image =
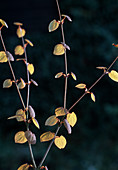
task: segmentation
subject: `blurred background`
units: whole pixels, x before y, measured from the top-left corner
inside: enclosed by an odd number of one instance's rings
[[[48,32],[48,24],[54,19],[58,20],[59,18],[55,0],[50,0],[40,1],[36,0],[30,1],[26,0],[14,1],[16,0],[8,1],[1,1],[0,18],[6,21],[9,27],[8,29],[4,28],[2,29],[2,33],[6,46],[7,50],[13,54],[15,59],[19,57],[14,55],[14,49],[17,45],[21,45],[21,39],[18,39],[16,35],[16,26],[13,25],[13,22],[22,22],[27,33],[25,37],[33,42],[34,47],[27,46],[27,53],[29,62],[34,64],[35,73],[30,77],[39,83],[39,87],[31,86],[30,104],[36,110],[36,118],[40,125],[41,129],[39,130],[31,124],[31,131],[36,134],[37,142],[33,147],[33,149],[37,164],[40,162],[50,142],[40,143],[39,138],[42,133],[49,130],[56,131],[56,125],[52,128],[44,126],[45,120],[54,113],[55,108],[63,106],[64,82],[64,78],[56,79],[53,77],[59,72],[64,72],[64,56],[55,56],[52,54],[54,46],[58,43],[62,42],[61,31],[59,29],[51,33]],[[68,142],[66,148],[63,150],[59,150],[54,144],[44,164],[48,166],[49,170],[118,170],[118,135],[118,84],[106,76],[91,90],[96,95],[96,102],[94,103],[88,95],[83,98],[80,103],[75,106],[73,110],[77,115],[78,121],[74,128],[72,128],[72,134],[68,136],[66,129],[62,128],[59,133],[65,136]],[[61,0],[59,1],[62,13],[68,15],[72,18],[73,22],[65,21],[64,27],[66,42],[70,47],[72,51],[67,51],[68,61],[68,72],[74,72],[77,76],[77,81],[75,81],[69,76],[68,83],[67,108],[68,108],[83,94],[83,90],[80,90],[74,87],[79,83],[86,83],[89,88],[102,74],[102,70],[97,70],[96,66],[103,66],[108,67],[118,54],[118,49],[112,46],[112,43],[118,43],[118,0],[77,0]],[[16,120],[7,120],[7,118],[15,114],[18,109],[22,109],[22,105],[19,99],[16,89],[14,85],[8,89],[3,89],[3,81],[8,78],[13,79],[7,62],[0,65],[0,170],[16,170],[21,164],[28,163],[32,163],[27,143],[22,145],[14,143],[14,135],[19,131],[26,130],[25,126],[23,122],[18,123]],[[12,63],[17,79],[21,77],[26,81],[26,74],[25,67],[22,61],[16,62],[16,61]],[[26,104],[26,89],[21,90],[25,102]],[[116,62],[112,69],[118,70],[118,62]],[[0,51],[4,50],[0,42]]]

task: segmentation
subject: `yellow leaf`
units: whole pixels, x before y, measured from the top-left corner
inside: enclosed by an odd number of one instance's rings
[[[61,135],[60,137],[58,136],[56,136],[54,142],[56,146],[60,149],[66,148],[65,147],[67,142],[64,136]]]
[[[23,55],[24,51],[24,49],[21,45],[17,45],[19,46],[16,46],[15,51],[15,55]]]
[[[55,115],[53,115],[51,116],[46,120],[45,125],[48,126],[53,126],[59,121],[58,117],[57,119]]]
[[[116,70],[110,70],[112,71],[108,73],[109,77],[113,80],[117,82],[118,82],[118,72],[114,71]]]
[[[86,88],[86,84],[81,83],[77,85],[74,87],[81,89],[82,89]]]
[[[67,120],[69,124],[73,127],[76,123],[77,121],[77,117],[75,113],[73,111],[72,113],[68,113],[67,116]]]
[[[31,165],[28,165],[27,163],[22,165],[16,170],[28,170],[30,166]]]
[[[59,23],[54,19],[55,20],[51,21],[48,27],[49,32],[51,32],[55,30],[59,27]]]
[[[71,75],[74,80],[77,80],[76,75],[72,72],[71,71]]]
[[[60,72],[56,74],[55,77],[56,78],[60,78],[63,74],[63,72]]]
[[[31,46],[33,46],[33,44],[30,40],[26,39],[24,40]]]
[[[25,36],[26,31],[20,27],[18,27],[17,32],[16,32],[18,37],[20,38],[24,36]]]
[[[26,84],[22,78],[21,77],[21,81],[18,85],[19,89],[23,89],[26,85]]]
[[[22,121],[26,120],[26,116],[25,111],[21,110],[23,109],[18,109],[20,110],[17,110],[16,114],[17,118],[16,116],[17,121],[21,122]]]
[[[13,24],[18,26],[22,26],[23,24],[19,22],[14,22]]]
[[[63,44],[57,44],[54,48],[53,54],[56,55],[63,55],[65,52],[65,46],[64,48]]]
[[[49,131],[44,133],[40,136],[40,142],[41,142],[49,141],[54,138],[55,135],[56,134]]]
[[[8,88],[12,86],[12,82],[11,79],[6,79],[3,83],[3,88]]]
[[[56,117],[61,116],[63,116],[67,114],[67,110],[62,107],[58,107],[60,108],[56,108],[55,111]]]
[[[0,19],[0,23],[4,26],[8,28],[8,26],[4,20]]]
[[[95,103],[95,96],[91,91],[90,95],[91,93],[91,98]]]
[[[31,75],[34,73],[34,68],[33,64],[28,64],[28,70]]]
[[[16,133],[15,136],[15,143],[19,143],[22,144],[26,142],[27,142],[27,140],[25,136],[25,132],[24,131],[20,131]]]
[[[38,121],[33,117],[32,116],[32,120],[35,126],[39,129],[40,129]]]
[[[106,70],[108,68],[101,66],[95,68],[100,69]]]
[[[0,63],[7,62],[8,60],[8,59],[5,52],[3,51],[1,51],[0,54]]]

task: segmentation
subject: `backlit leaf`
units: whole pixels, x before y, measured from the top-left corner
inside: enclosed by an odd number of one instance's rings
[[[59,27],[59,23],[54,19],[55,20],[51,21],[48,27],[49,32],[51,32],[55,30]]]
[[[40,129],[38,121],[33,117],[32,116],[32,120],[35,126],[39,129]]]
[[[21,122],[22,121],[26,120],[26,116],[25,111],[24,111],[21,109],[19,109],[18,111],[17,109],[16,116],[17,121]]]
[[[45,124],[47,126],[55,126],[53,125],[57,124],[58,120],[59,121],[58,117],[57,119],[55,115],[50,116],[46,121]]]
[[[35,112],[32,106],[30,105],[29,104],[28,108],[30,115],[30,117],[35,117]]]
[[[25,133],[25,135],[27,139],[30,144],[36,144],[36,138],[35,133],[34,135],[31,131],[27,130]]]
[[[3,51],[1,51],[0,54],[0,63],[7,62],[8,60],[8,59],[5,52]]]
[[[49,131],[44,133],[40,136],[40,142],[41,142],[49,141],[54,138],[55,135],[56,134]]]
[[[67,116],[67,120],[69,124],[73,127],[76,123],[77,121],[77,117],[75,113],[73,111],[72,113],[68,113]]]
[[[26,85],[26,84],[22,78],[21,77],[21,81],[18,85],[19,89],[23,89]]]
[[[18,26],[22,26],[23,24],[19,22],[14,22],[13,24]]]
[[[67,142],[64,136],[61,135],[60,137],[58,136],[56,136],[54,142],[56,146],[60,149],[66,148],[65,147]]]
[[[71,131],[71,127],[67,120],[68,119],[64,119],[63,123],[64,121],[64,125],[68,132],[68,134],[71,134],[72,130]]]
[[[34,68],[33,64],[28,64],[28,70],[31,75],[34,73]]]
[[[81,83],[77,85],[74,87],[81,89],[82,89],[86,88],[86,84]]]
[[[33,46],[33,44],[30,40],[26,39],[24,40],[31,46]]]
[[[61,116],[63,116],[67,114],[67,110],[62,107],[58,107],[60,108],[56,108],[55,111],[56,117]]]
[[[0,19],[0,23],[7,28],[8,28],[8,26],[6,22],[4,20]]]
[[[91,98],[95,103],[95,96],[91,91],[90,95],[91,93]]]
[[[72,72],[71,71],[71,75],[74,80],[77,80],[76,75]]]
[[[95,68],[100,69],[106,70],[108,68],[101,66]]]
[[[60,72],[56,74],[55,77],[56,78],[60,78],[63,74],[63,72]]]
[[[16,46],[15,51],[15,55],[23,55],[24,51],[24,49],[21,45],[17,45],[19,46]]]
[[[15,136],[15,143],[19,143],[22,144],[26,142],[27,142],[27,138],[25,136],[25,132],[24,131],[20,131],[16,133]]]
[[[65,46],[64,48],[63,44],[57,44],[54,48],[53,54],[56,55],[63,55],[65,52]]]
[[[17,28],[17,32],[16,32],[18,37],[20,38],[25,36],[26,31],[20,27]]]
[[[116,70],[110,70],[112,71],[108,73],[109,77],[113,80],[117,82],[118,82],[118,72],[114,71]]]
[[[12,86],[12,82],[11,79],[6,79],[3,83],[3,88],[8,88]]]
[[[28,170],[30,166],[31,165],[28,165],[27,163],[22,165],[16,170]]]
[[[8,51],[6,51],[7,58],[11,61],[14,61],[14,58],[12,54]]]

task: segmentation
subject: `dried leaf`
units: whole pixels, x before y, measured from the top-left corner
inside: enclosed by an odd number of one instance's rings
[[[21,28],[21,27],[18,27],[17,32],[16,32],[18,37],[20,38],[25,36],[26,31],[24,31],[26,30]]]
[[[31,75],[34,73],[34,68],[33,64],[28,64],[28,70]]]
[[[77,117],[75,113],[73,111],[72,113],[68,113],[67,116],[67,120],[69,124],[73,127],[76,123],[77,121]]]
[[[48,27],[49,32],[55,31],[59,26],[59,22],[58,22],[54,19],[55,20],[51,21]]]
[[[23,55],[24,53],[24,49],[21,45],[17,45],[19,46],[16,46],[15,51],[15,55]]]
[[[26,84],[22,78],[21,77],[21,81],[18,85],[19,89],[23,89],[26,85]]]
[[[40,136],[40,142],[42,142],[49,141],[55,137],[55,133],[53,133],[49,131],[44,133]]]
[[[31,131],[27,130],[25,133],[25,135],[27,139],[30,144],[36,144],[36,138],[35,133],[34,135]]]
[[[39,129],[40,129],[40,127],[38,121],[33,117],[32,116],[32,120],[35,126]]]
[[[1,51],[0,54],[0,63],[3,63],[8,61],[8,59],[5,52],[3,51]]]
[[[71,134],[72,130],[71,131],[71,127],[67,120],[68,119],[64,119],[63,123],[64,121],[64,125],[68,132],[68,134]]]
[[[95,96],[91,91],[90,95],[91,93],[91,98],[95,103]]]
[[[95,68],[100,69],[106,70],[108,68],[101,66]]]
[[[72,78],[76,81],[77,80],[76,76],[72,71],[71,74]]]
[[[59,121],[58,117],[57,119],[55,115],[50,116],[46,121],[45,124],[47,126],[55,126],[53,125],[57,124],[58,120]]]
[[[27,163],[22,165],[16,170],[28,170],[30,166],[31,165],[28,165]]]
[[[54,48],[53,54],[56,55],[63,55],[65,52],[65,46],[64,48],[63,44],[57,44]]]
[[[20,131],[16,133],[15,136],[15,143],[19,143],[22,144],[26,142],[27,142],[27,140],[25,136],[25,132],[24,131]]]
[[[28,108],[30,115],[31,119],[33,117],[35,117],[35,112],[31,105],[29,105]]]
[[[63,116],[67,114],[67,110],[62,107],[59,107],[55,109],[55,111],[56,117],[61,116]]]
[[[56,78],[60,78],[63,74],[63,72],[60,72],[56,74],[55,77]]]
[[[66,148],[65,147],[67,142],[64,136],[61,135],[60,137],[58,136],[56,136],[54,142],[56,146],[60,149]]]
[[[81,89],[82,89],[86,88],[86,84],[81,83],[77,85],[74,87]]]
[[[6,79],[3,83],[3,88],[8,88],[12,86],[12,82],[11,79]]]
[[[66,44],[62,42],[61,44],[67,49],[70,50],[70,47]]]
[[[110,70],[112,71],[108,73],[109,77],[113,80],[117,82],[118,82],[118,72],[114,71],[116,70]]]
[[[7,58],[11,61],[14,61],[14,58],[12,54],[8,51],[6,51]]]
[[[68,20],[68,21],[72,22],[72,19],[67,15],[62,14],[62,16],[67,18]]]
[[[17,121],[21,122],[22,121],[26,120],[26,116],[25,111],[21,110],[23,109],[18,109],[20,110],[17,110],[16,114],[17,118],[16,116]]]
[[[38,86],[38,83],[32,79],[31,78],[31,82],[36,86]]]
[[[30,46],[34,46],[32,42],[30,40],[26,39],[25,40]]]
[[[48,170],[47,166],[41,166],[40,169]]]
[[[118,44],[116,44],[112,43],[113,46],[117,48],[118,48]]]
[[[8,28],[8,26],[6,22],[4,20],[0,19],[0,23],[7,28]]]

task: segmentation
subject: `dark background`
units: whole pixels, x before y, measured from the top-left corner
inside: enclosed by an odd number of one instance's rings
[[[16,37],[16,29],[17,27],[12,24],[17,21],[23,23],[27,33],[25,38],[29,39],[34,43],[34,47],[27,47],[27,53],[30,63],[34,64],[35,68],[35,72],[31,77],[39,83],[38,87],[31,86],[30,105],[32,105],[36,112],[36,118],[40,124],[41,129],[39,130],[31,124],[31,131],[36,134],[37,140],[37,144],[33,146],[33,149],[37,164],[39,163],[47,148],[49,143],[40,143],[39,138],[42,133],[49,130],[56,131],[56,125],[52,128],[44,126],[45,120],[54,113],[55,108],[63,106],[64,80],[63,78],[57,79],[54,78],[55,74],[61,71],[64,72],[64,56],[55,56],[52,54],[54,46],[62,41],[61,33],[59,29],[51,33],[48,32],[48,24],[54,19],[59,19],[55,0],[48,1],[50,0],[40,1],[36,0],[30,1],[27,0],[23,1],[7,1],[3,0],[0,5],[0,18],[6,21],[9,26],[9,29],[3,28],[2,31],[3,37],[8,51],[10,51],[14,56],[16,60],[19,57],[14,55],[14,49],[17,45],[21,44],[21,40]],[[77,125],[72,129],[72,134],[68,135],[66,130],[62,128],[59,133],[65,136],[68,142],[67,146],[63,151],[53,146],[44,164],[48,166],[49,170],[105,170],[118,170],[118,104],[118,84],[106,76],[95,86],[92,90],[96,97],[96,101],[95,103],[91,100],[89,95],[84,98],[73,110],[77,115],[78,119]],[[66,42],[70,47],[71,51],[67,52],[68,60],[68,72],[74,72],[77,76],[78,79],[76,83],[70,76],[68,83],[67,108],[68,108],[79,98],[83,91],[75,88],[75,85],[79,83],[86,83],[89,88],[102,73],[102,71],[95,68],[98,66],[104,66],[108,67],[117,55],[118,54],[118,50],[112,46],[112,43],[118,43],[118,0],[84,0],[82,1],[72,0],[59,1],[62,13],[68,15],[72,18],[73,22],[71,23],[66,20],[64,26]],[[7,62],[0,65],[0,170],[16,170],[21,164],[28,163],[32,163],[27,143],[22,145],[14,143],[14,136],[17,132],[25,129],[24,123],[19,123],[15,120],[7,120],[8,117],[14,115],[17,110],[22,108],[16,89],[14,85],[9,89],[2,89],[3,81],[8,78],[12,78]],[[16,62],[12,63],[17,78],[21,77],[26,80],[26,73],[24,63],[14,61]],[[21,91],[21,92],[26,103],[26,94],[25,89]],[[118,62],[112,67],[118,72]],[[0,51],[4,50],[0,42],[0,44]]]

